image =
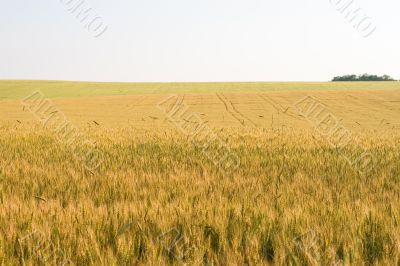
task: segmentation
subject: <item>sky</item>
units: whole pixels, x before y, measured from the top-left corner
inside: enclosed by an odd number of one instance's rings
[[[185,82],[228,81],[327,81],[335,76],[345,74],[388,74],[400,80],[400,15],[400,0],[274,0],[200,0],[42,0],[0,0],[0,79],[59,80],[133,82]]]

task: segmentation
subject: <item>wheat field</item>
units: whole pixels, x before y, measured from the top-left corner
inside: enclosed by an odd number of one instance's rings
[[[59,90],[49,88],[48,82],[0,82],[0,184],[0,265],[400,265],[400,96],[398,83],[336,84],[286,84],[286,89],[280,89],[283,84],[170,84],[102,85],[94,92],[96,85],[55,83],[61,86]],[[305,96],[316,100],[327,115],[323,123],[318,124],[299,107]],[[347,142],[337,141],[326,133],[333,120],[350,134]],[[50,106],[39,114],[37,102],[23,100],[38,90]],[[61,125],[42,116],[63,113]],[[374,162],[371,168],[361,168],[365,153]],[[88,88],[83,95],[76,95],[76,88]],[[99,159],[89,167],[84,159]],[[64,124],[70,126],[72,138],[65,130]],[[94,148],[101,159],[92,153]],[[230,164],[222,158],[231,158]],[[151,87],[151,93],[144,93]]]

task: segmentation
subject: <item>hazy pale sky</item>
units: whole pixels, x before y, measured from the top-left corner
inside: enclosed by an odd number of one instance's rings
[[[389,74],[395,78],[400,79],[400,0],[394,0],[288,0],[203,0],[199,1],[187,0],[52,0],[0,0],[0,79],[84,80],[93,81],[314,81],[330,80],[333,76],[350,73]],[[82,22],[84,14],[78,18],[79,8],[90,8],[87,19]]]

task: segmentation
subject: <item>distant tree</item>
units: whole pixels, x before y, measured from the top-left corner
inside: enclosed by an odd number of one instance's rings
[[[382,76],[385,81],[393,81],[394,79],[390,77],[390,76],[385,74],[385,75]]]
[[[356,76],[358,75],[347,75],[334,77],[332,80],[333,82],[342,81],[394,81],[394,79],[386,74],[382,76],[373,75],[367,74]]]
[[[357,76],[355,75],[347,75],[343,76],[340,76],[334,77],[333,81],[355,81],[357,80]]]

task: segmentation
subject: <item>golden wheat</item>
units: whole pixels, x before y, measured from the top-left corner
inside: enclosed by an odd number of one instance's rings
[[[70,263],[76,265],[285,265],[329,265],[340,263],[344,265],[379,264],[393,265],[400,262],[399,216],[400,204],[400,171],[399,134],[379,134],[370,132],[354,135],[354,143],[361,142],[378,162],[368,175],[360,175],[343,157],[340,153],[355,154],[360,147],[350,144],[344,151],[331,147],[324,139],[309,131],[291,131],[256,129],[225,129],[217,133],[240,159],[240,167],[231,173],[222,172],[205,156],[200,149],[185,137],[172,130],[154,132],[130,127],[107,129],[88,127],[83,129],[105,156],[97,172],[89,172],[75,157],[70,147],[57,141],[49,131],[37,126],[3,124],[0,130],[0,160],[1,164],[0,183],[0,264],[5,265],[41,265]],[[211,143],[211,149],[218,149],[218,145]]]

